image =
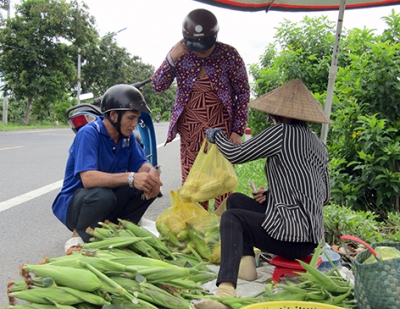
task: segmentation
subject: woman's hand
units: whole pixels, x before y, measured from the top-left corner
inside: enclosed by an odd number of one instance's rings
[[[242,142],[242,137],[238,134],[234,132],[232,132],[229,139],[230,139],[231,142],[235,144],[241,144]]]
[[[181,56],[189,52],[189,51],[184,42],[184,39],[181,39],[173,48],[170,53],[171,59],[175,64]]]
[[[255,200],[261,204],[265,202],[266,200],[266,195],[265,197],[264,192],[267,190],[263,187],[261,187],[257,190],[254,185],[254,183],[251,183],[250,186],[251,187],[254,200]]]

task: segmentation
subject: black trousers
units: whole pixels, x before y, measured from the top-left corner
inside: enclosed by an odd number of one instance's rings
[[[220,225],[221,247],[221,261],[217,281],[217,286],[222,282],[232,282],[236,287],[240,262],[242,256],[250,255],[254,257],[254,247],[264,251],[290,259],[299,259],[311,254],[317,245],[311,242],[305,243],[298,243],[279,241],[270,236],[261,225],[264,220],[266,208],[266,204],[260,204],[252,198],[246,195],[239,193],[234,193],[227,198],[227,209],[222,215]]]
[[[83,188],[77,190],[72,198],[68,208],[67,219],[67,226],[71,231],[75,229],[84,242],[88,242],[91,236],[85,232],[88,227],[94,228],[99,226],[98,222],[103,222],[107,220],[118,224],[118,219],[128,220],[137,224],[154,199],[144,200],[141,197],[143,191],[127,186],[122,186],[111,189],[98,187],[89,189]]]

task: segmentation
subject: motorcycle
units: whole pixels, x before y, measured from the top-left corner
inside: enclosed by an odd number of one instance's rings
[[[138,125],[134,131],[134,134],[136,139],[143,149],[150,163],[157,168],[159,168],[158,164],[156,140],[154,127],[152,119],[149,114],[141,112],[138,122]],[[67,109],[66,114],[67,121],[75,134],[85,125],[96,120],[102,114],[100,110],[101,97],[95,98],[92,103],[85,103],[76,105]],[[151,77],[143,81],[130,84],[139,90],[142,87],[151,81]]]

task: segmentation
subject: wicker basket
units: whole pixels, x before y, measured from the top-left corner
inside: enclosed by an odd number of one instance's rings
[[[339,307],[331,305],[313,302],[297,301],[274,301],[272,302],[266,302],[249,305],[242,308],[243,309],[344,309],[341,307]]]
[[[394,247],[400,251],[400,242],[387,242],[375,243],[370,246],[361,240],[353,236],[345,235],[341,237],[342,243],[345,240],[352,240],[360,243],[367,247],[368,250],[363,251],[357,254],[352,263],[355,280],[354,289],[354,293],[359,309],[400,309],[400,258],[396,258],[383,260],[377,257],[377,254],[373,248],[380,246],[385,246]],[[371,256],[372,253],[378,262],[363,264],[363,262]]]

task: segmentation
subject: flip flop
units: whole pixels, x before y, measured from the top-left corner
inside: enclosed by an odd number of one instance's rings
[[[341,246],[336,245],[332,245],[331,248],[334,251],[343,256],[348,257],[354,258],[358,253],[364,250],[365,249],[359,248],[355,245],[351,244],[346,244],[346,249]],[[347,248],[347,253],[346,251]]]
[[[71,238],[66,242],[64,247],[66,255],[68,255],[73,254],[71,253],[75,251],[79,251],[83,248],[82,247],[81,245],[85,243],[84,242],[81,237],[77,236],[79,237],[73,237]]]

